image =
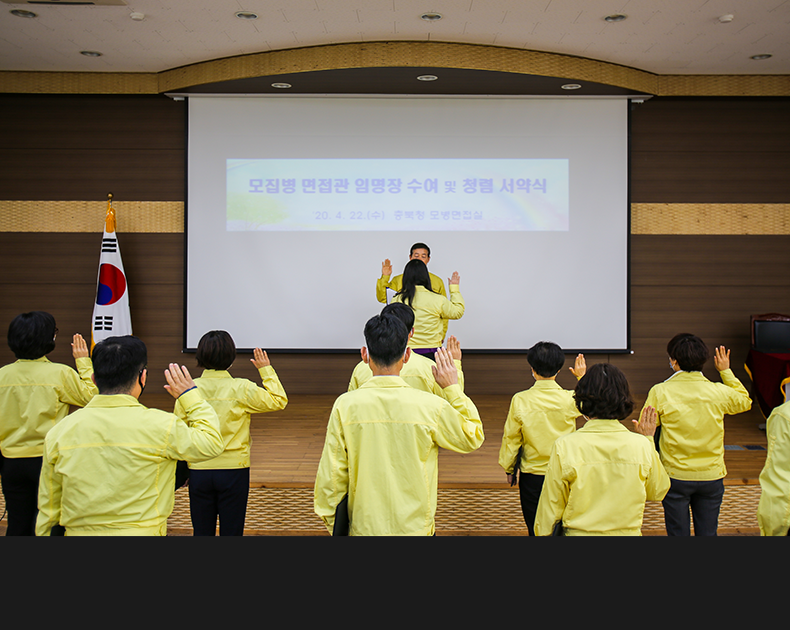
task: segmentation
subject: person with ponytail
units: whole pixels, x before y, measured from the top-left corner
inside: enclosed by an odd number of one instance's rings
[[[409,260],[404,269],[401,290],[393,297],[393,302],[403,302],[415,311],[414,333],[409,342],[409,346],[414,351],[433,360],[437,348],[443,345],[447,329],[448,321],[460,319],[464,315],[465,305],[460,292],[460,275],[455,271],[449,280],[450,300],[433,291],[426,265],[420,259]]]

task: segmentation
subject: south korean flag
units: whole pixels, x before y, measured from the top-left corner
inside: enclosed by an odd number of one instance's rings
[[[132,335],[132,331],[127,282],[117,239],[115,212],[109,199],[101,249],[96,296],[93,314],[92,333],[92,346],[110,336]]]

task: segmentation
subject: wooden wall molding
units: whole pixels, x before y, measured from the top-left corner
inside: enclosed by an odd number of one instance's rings
[[[0,232],[92,233],[102,231],[107,208],[106,199],[97,201],[0,201]],[[184,233],[184,202],[134,201],[114,201],[113,206],[116,211],[118,233]]]
[[[631,208],[631,233],[649,235],[790,235],[790,204],[695,204],[673,203],[632,203]]]
[[[154,73],[0,72],[0,92],[11,93],[104,94],[157,94],[214,82],[291,73],[357,68],[424,66],[508,72],[595,82],[662,96],[790,96],[790,75],[661,75],[597,60],[546,52],[472,44],[432,42],[358,42],[263,52],[208,61]]]
[[[790,204],[694,204],[672,203],[633,203],[631,207],[631,234],[651,235],[790,235]],[[106,200],[93,201],[0,201],[0,232],[92,233],[100,230],[106,210]],[[155,201],[115,201],[114,205],[118,219],[119,233],[184,233],[184,203]]]

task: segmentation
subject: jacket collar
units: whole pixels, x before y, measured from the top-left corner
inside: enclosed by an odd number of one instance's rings
[[[623,431],[630,432],[626,427],[622,425],[620,421],[611,419],[589,419],[579,431],[604,432],[616,432]]]
[[[227,370],[221,370],[205,369],[202,374],[200,378],[232,378],[232,377]]]
[[[532,387],[539,389],[564,389],[554,380],[536,380]]]
[[[105,395],[100,394],[95,396],[89,401],[85,407],[104,408],[127,407],[131,407],[135,406],[144,407],[137,399],[130,395],[125,394]]]
[[[389,388],[402,387],[411,388],[400,376],[373,376],[358,389],[367,388]]]

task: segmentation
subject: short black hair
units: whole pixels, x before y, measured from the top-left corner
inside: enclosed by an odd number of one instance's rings
[[[55,336],[57,331],[55,319],[50,313],[42,311],[34,311],[21,314],[14,318],[8,327],[7,343],[17,359],[28,359],[32,360],[40,358],[52,352],[55,347]]]
[[[95,382],[101,394],[129,393],[142,372],[147,367],[147,349],[144,343],[138,337],[130,336],[109,337],[99,342],[93,349],[92,358]]]
[[[680,369],[687,372],[702,371],[703,368],[710,355],[709,350],[705,343],[698,336],[688,333],[680,333],[671,339],[667,346],[667,353],[669,357],[677,362]]]
[[[216,330],[208,332],[202,336],[198,344],[196,355],[197,365],[202,368],[216,370],[227,370],[233,363],[236,357],[236,349],[234,341],[228,332],[221,330]]]
[[[627,380],[623,372],[615,366],[607,363],[598,363],[589,368],[581,379],[577,383],[574,394],[576,405],[581,414],[589,418],[624,420],[633,412],[634,404]]]
[[[414,327],[415,315],[414,310],[409,306],[400,302],[394,302],[382,308],[381,315],[390,315],[396,317],[401,320],[409,331]]]
[[[367,322],[364,329],[367,350],[371,360],[378,366],[385,367],[393,365],[403,356],[407,346],[409,331],[400,319],[392,315],[376,315]]]
[[[560,346],[552,342],[541,341],[532,346],[528,352],[527,359],[529,364],[536,373],[543,377],[551,377],[557,374],[563,367],[565,360],[565,356]]]
[[[412,245],[410,251],[410,257],[411,257],[416,249],[425,249],[427,252],[429,259],[430,257],[430,248],[424,243],[419,242]]]

